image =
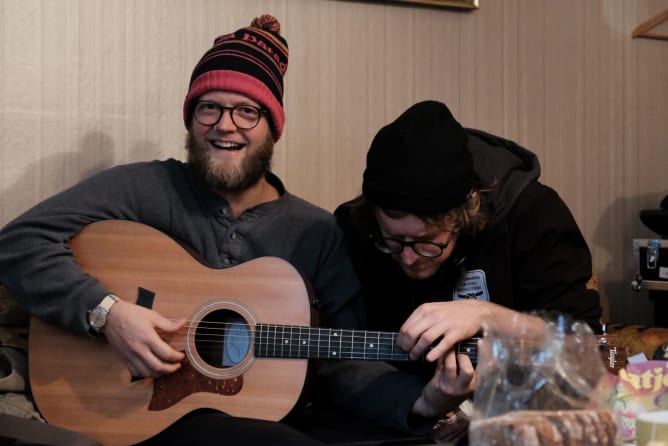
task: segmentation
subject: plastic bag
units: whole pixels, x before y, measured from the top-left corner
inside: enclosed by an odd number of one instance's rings
[[[608,406],[614,391],[600,357],[598,342],[588,325],[561,315],[540,317],[542,324],[524,314],[518,321],[517,331],[512,337],[486,332],[479,349],[478,380],[469,435],[471,445],[514,445],[545,444],[576,445],[585,444],[614,445],[616,440],[616,422]]]

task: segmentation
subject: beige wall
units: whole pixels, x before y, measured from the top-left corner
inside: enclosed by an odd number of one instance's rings
[[[590,245],[603,292],[608,296],[610,321],[650,323],[652,308],[645,293],[633,293],[629,285],[634,273],[632,238],[655,236],[641,225],[637,211],[656,206],[668,190],[668,41],[630,38],[635,26],[668,7],[668,0],[480,0],[480,9],[472,12],[359,1],[299,0],[0,0],[0,225],[47,196],[106,166],[140,160],[183,156],[182,102],[192,67],[217,35],[248,25],[253,17],[266,12],[278,16],[292,51],[286,81],[287,127],[277,147],[275,169],[292,191],[330,210],[359,191],[366,149],[375,132],[415,101],[430,98],[445,101],[464,125],[484,129],[518,141],[538,154],[543,166],[542,180],[556,189],[571,208]]]

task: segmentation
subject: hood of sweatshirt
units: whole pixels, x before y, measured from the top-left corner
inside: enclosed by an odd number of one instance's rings
[[[537,156],[525,148],[512,141],[475,129],[465,129],[469,138],[468,146],[473,156],[474,164],[474,169],[482,181],[486,184],[492,185],[492,190],[488,194],[488,200],[487,205],[494,216],[494,222],[501,221],[512,207],[520,193],[532,182],[537,180],[540,175],[540,165]]]

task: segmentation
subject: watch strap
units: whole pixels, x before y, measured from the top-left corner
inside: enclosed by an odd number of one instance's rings
[[[117,302],[119,298],[116,296],[112,294],[107,294],[109,295],[105,296],[98,306],[99,307],[103,309],[108,313],[113,305]]]

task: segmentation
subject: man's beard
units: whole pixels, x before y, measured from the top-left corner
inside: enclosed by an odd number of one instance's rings
[[[198,145],[191,132],[187,132],[186,147],[188,154],[188,159],[197,175],[203,179],[208,188],[214,191],[225,192],[241,192],[255,184],[270,170],[274,144],[270,135],[253,151],[249,151],[248,156],[244,158],[240,166],[231,166],[212,159],[208,150]]]

